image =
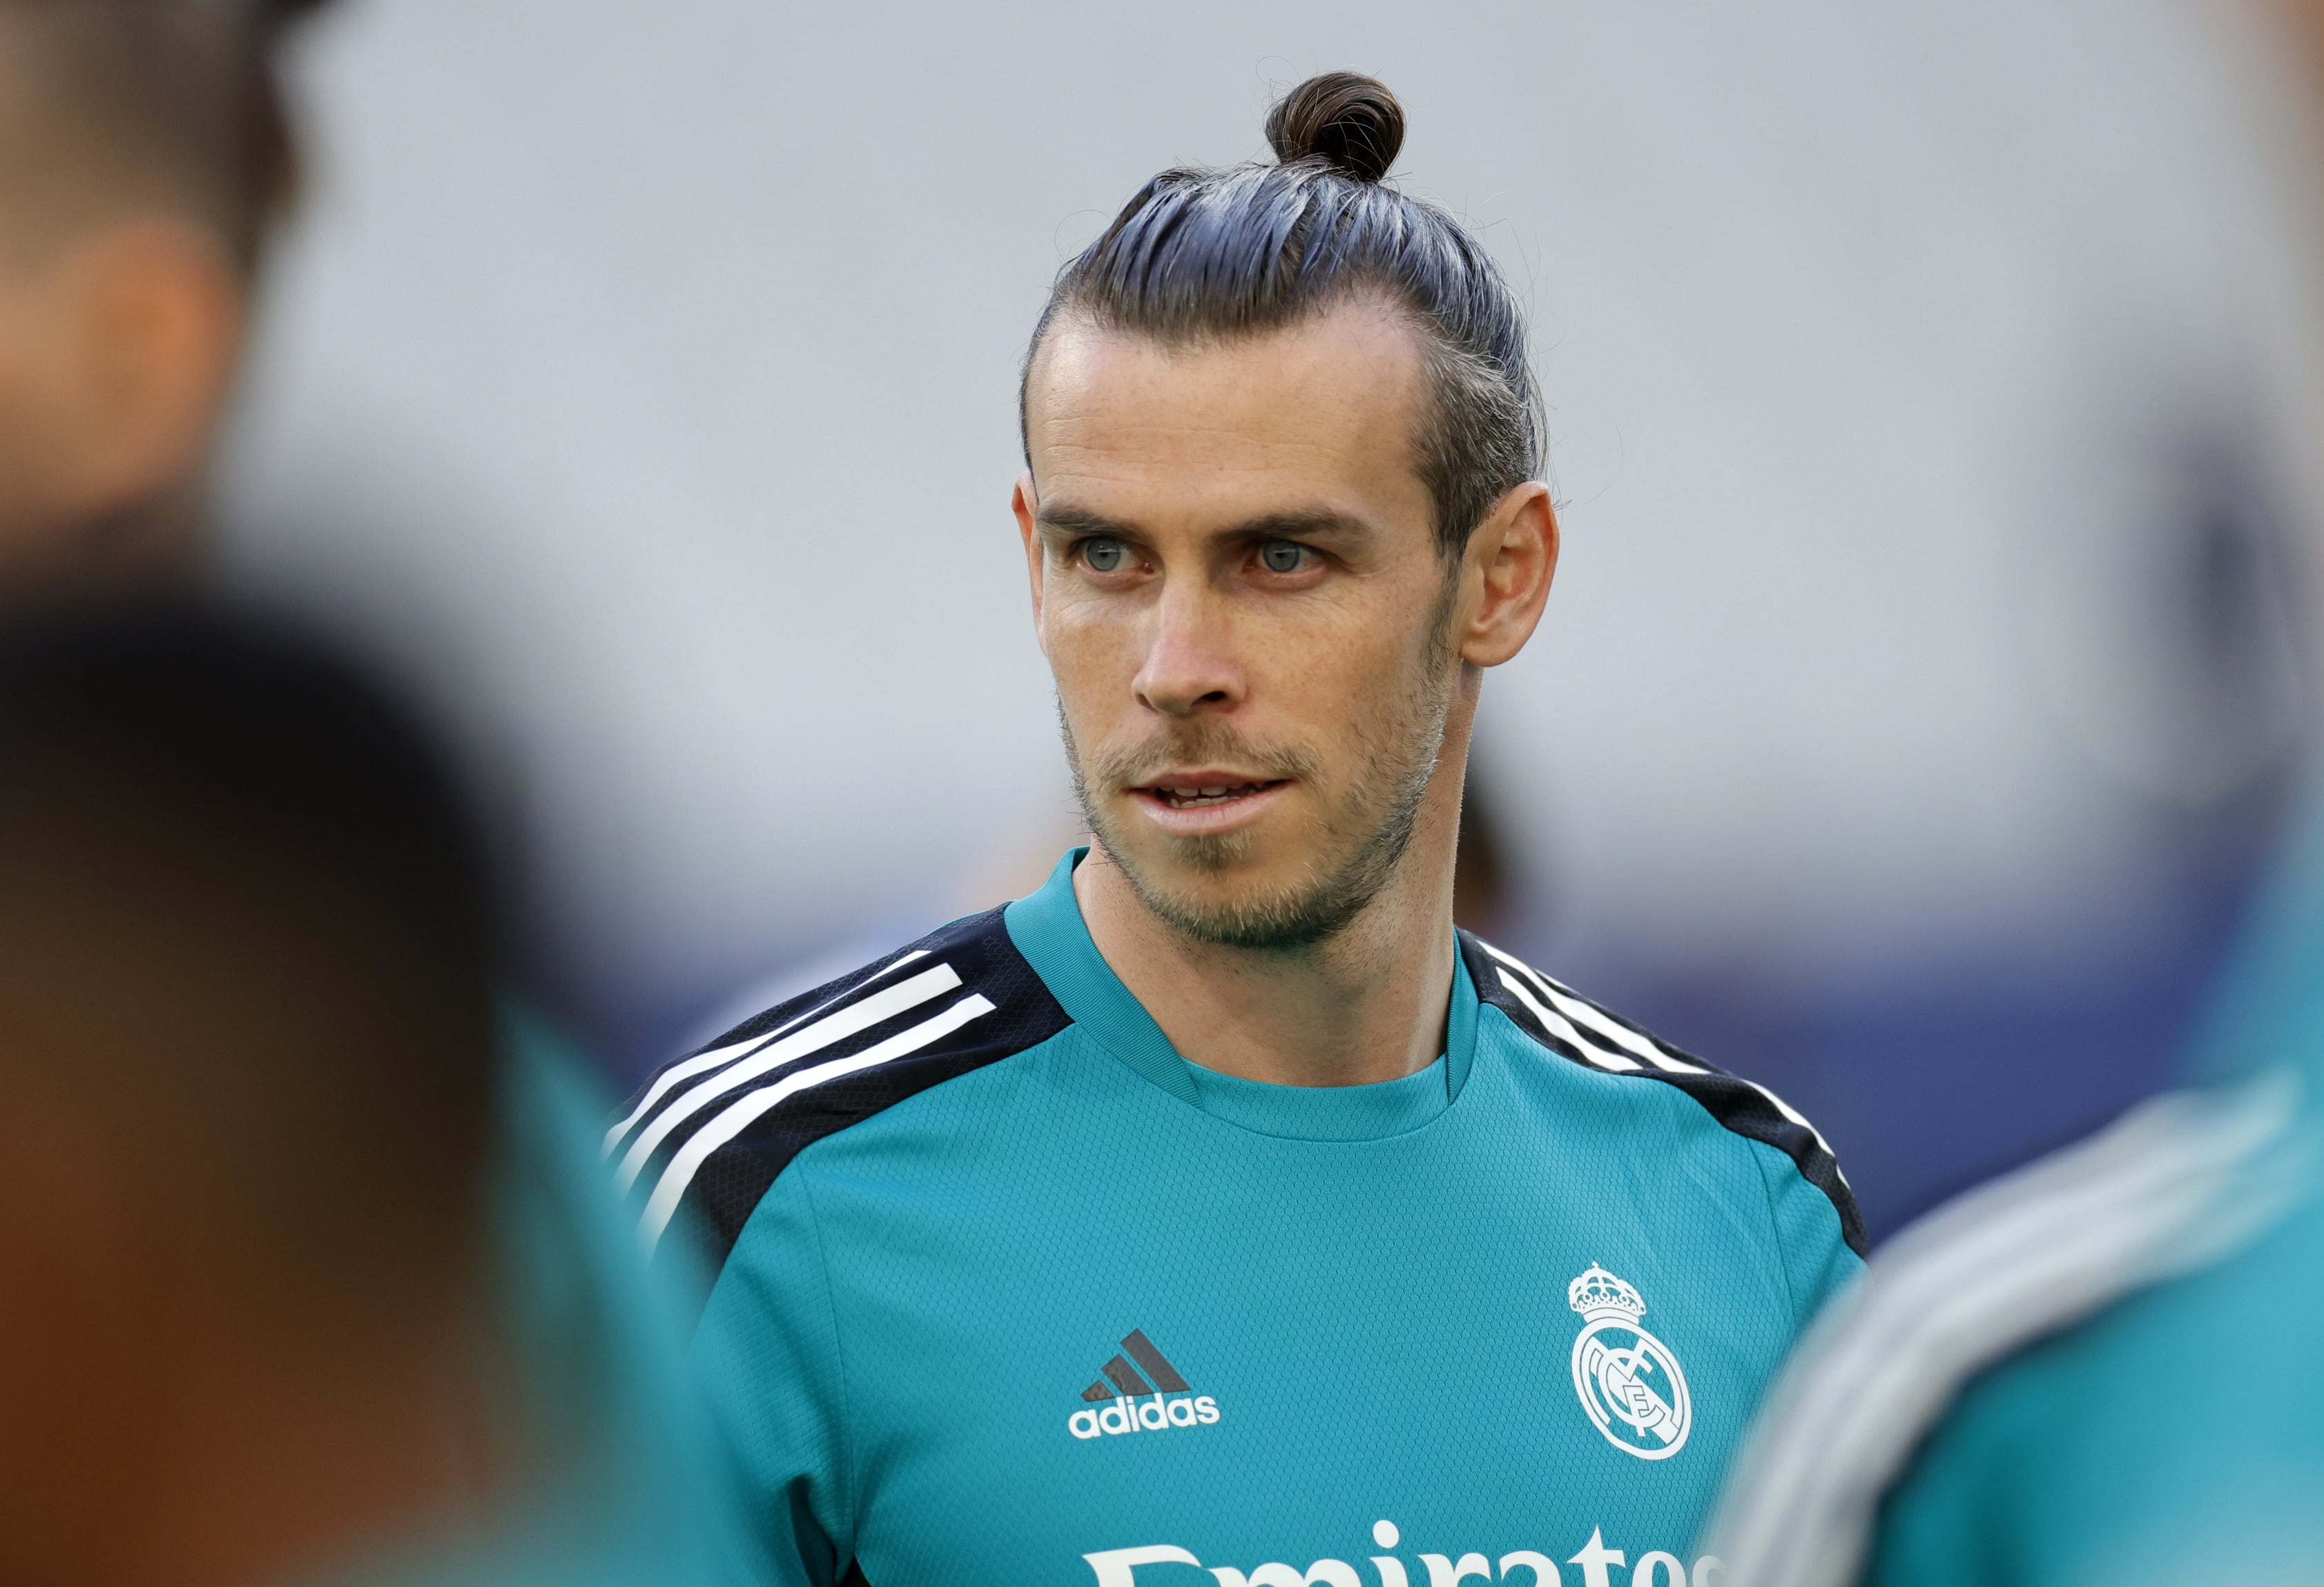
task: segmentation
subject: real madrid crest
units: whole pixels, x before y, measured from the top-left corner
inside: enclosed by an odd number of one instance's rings
[[[1572,1375],[1584,1411],[1603,1435],[1616,1446],[1640,1459],[1657,1460],[1674,1456],[1685,1444],[1692,1424],[1691,1398],[1680,1364],[1669,1347],[1638,1325],[1646,1306],[1637,1288],[1594,1264],[1569,1285],[1569,1304],[1585,1321],[1572,1347]]]

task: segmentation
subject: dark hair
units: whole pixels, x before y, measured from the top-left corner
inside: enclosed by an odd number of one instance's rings
[[[424,733],[386,691],[310,638],[275,623],[175,601],[21,614],[0,631],[0,1081],[76,1088],[129,1150],[158,1155],[190,1189],[224,1197],[240,1237],[295,1287],[455,1274],[473,1243],[493,1104],[495,914],[483,846],[455,780]]]
[[[1420,336],[1432,397],[1415,445],[1415,466],[1432,496],[1441,547],[1455,558],[1496,500],[1541,470],[1543,440],[1540,400],[1528,362],[1525,320],[1505,281],[1476,240],[1445,211],[1381,185],[1404,139],[1403,109],[1384,84],[1356,73],[1331,72],[1305,81],[1271,108],[1265,128],[1279,162],[1162,171],[1135,195],[1101,237],[1061,270],[1027,353],[1019,416],[1038,347],[1059,317],[1084,316],[1097,325],[1179,344],[1244,337],[1290,325],[1366,291],[1382,293],[1409,316]]]
[[[138,190],[164,188],[216,226],[245,270],[256,266],[270,224],[291,202],[298,186],[298,158],[281,95],[278,60],[288,26],[322,8],[328,0],[0,0],[0,12],[15,28],[7,43],[20,52],[42,146],[31,152],[32,163],[57,167],[57,180]]]

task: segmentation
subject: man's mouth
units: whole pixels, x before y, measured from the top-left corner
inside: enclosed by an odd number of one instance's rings
[[[1285,779],[1251,781],[1210,781],[1147,785],[1132,791],[1174,809],[1191,809],[1227,804],[1283,785]]]

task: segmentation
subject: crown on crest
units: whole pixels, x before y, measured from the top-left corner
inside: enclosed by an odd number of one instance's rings
[[[1587,1317],[1603,1312],[1638,1317],[1648,1308],[1636,1287],[1593,1263],[1586,1271],[1573,1279],[1569,1287],[1569,1306]]]

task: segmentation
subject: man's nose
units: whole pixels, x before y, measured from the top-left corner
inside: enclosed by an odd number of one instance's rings
[[[1166,588],[1153,613],[1153,627],[1144,660],[1132,684],[1139,703],[1165,716],[1185,716],[1231,710],[1243,699],[1247,686],[1242,668],[1234,660],[1228,617],[1204,589],[1182,584],[1176,589]]]

